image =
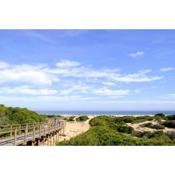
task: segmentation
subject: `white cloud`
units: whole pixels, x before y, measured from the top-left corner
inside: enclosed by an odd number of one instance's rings
[[[50,89],[44,88],[43,89],[39,88],[33,88],[26,86],[18,86],[16,87],[6,87],[0,88],[0,94],[7,95],[29,95],[44,96],[53,95],[57,94],[58,91],[54,89]]]
[[[50,85],[54,82],[59,80],[56,76],[43,71],[44,67],[43,65],[35,65],[37,66],[29,65],[9,65],[8,63],[4,63],[1,65],[5,68],[1,69],[0,70],[0,81],[1,85],[3,83],[23,83],[39,85]]]
[[[144,71],[140,71],[136,73],[124,75],[120,75],[113,77],[115,76],[111,77],[111,78],[116,81],[128,83],[134,83],[145,82],[149,82],[159,80],[163,78],[160,76],[148,76],[147,74],[152,71],[148,70],[142,70]]]
[[[159,70],[162,72],[169,72],[175,70],[174,68],[170,67],[166,67]]]
[[[56,66],[59,68],[67,68],[76,67],[81,65],[82,64],[76,61],[64,60],[59,61],[61,62],[56,63]]]
[[[9,64],[5,62],[1,61],[0,62],[0,69],[4,69],[9,67]]]
[[[160,76],[148,76],[148,73],[152,72],[149,70],[145,70],[130,74],[121,74],[118,69],[101,69],[101,70],[89,68],[90,67],[80,66],[81,64],[78,62],[66,61],[62,61],[57,63],[58,68],[50,69],[51,68],[46,68],[45,71],[49,73],[58,75],[60,79],[60,77],[65,77],[80,78],[84,79],[91,78],[98,80],[100,79],[104,79],[115,82],[132,83],[144,82],[148,82],[162,79],[162,77]]]
[[[121,96],[128,95],[130,91],[131,90],[126,89],[122,90],[124,89],[120,89],[114,90],[116,89],[111,89],[104,87],[99,89],[94,90],[94,94],[106,96]]]
[[[36,65],[26,64],[20,64],[12,65],[5,62],[0,62],[1,69],[0,70],[0,94],[9,94],[16,95],[14,94],[42,95],[53,95],[67,96],[78,95],[82,94],[86,95],[90,97],[91,95],[118,96],[126,95],[129,93],[129,89],[124,90],[120,89],[114,89],[116,85],[118,83],[134,83],[149,82],[159,80],[163,78],[160,76],[156,76],[150,75],[151,70],[144,70],[137,72],[129,74],[125,74],[121,73],[118,69],[99,69],[85,66],[80,63],[76,61],[66,60],[62,60],[57,63],[55,67],[51,67],[47,65],[40,64]],[[110,86],[114,87],[112,90],[106,87],[103,87],[104,85],[109,87]]]
[[[139,57],[144,55],[144,52],[142,51],[135,51],[137,52],[133,52],[129,54],[129,56],[134,58]]]
[[[102,82],[103,85],[112,86],[116,85],[116,83],[112,82]]]
[[[60,95],[71,95],[73,93],[78,93],[78,94],[82,93],[86,93],[90,92],[91,88],[91,87],[81,82],[78,83],[73,85],[69,84],[71,85],[68,85],[68,87],[63,89],[63,90],[60,91]]]

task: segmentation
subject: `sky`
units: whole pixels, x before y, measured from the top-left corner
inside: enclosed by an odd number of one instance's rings
[[[175,30],[0,30],[0,103],[9,106],[14,106],[25,107],[35,110],[130,110],[175,110]]]

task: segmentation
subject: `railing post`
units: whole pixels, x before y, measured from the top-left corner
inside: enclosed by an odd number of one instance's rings
[[[18,145],[17,144],[17,128],[15,128],[14,131],[14,146]]]
[[[65,132],[66,122],[63,122],[63,135],[65,135]]]
[[[11,138],[13,134],[12,125],[10,127],[10,136]]]
[[[27,123],[25,127],[24,140],[24,145],[27,145],[27,141],[28,133],[28,125]]]
[[[46,134],[46,127],[44,123],[44,137]]]
[[[41,124],[39,124],[39,138],[41,138]]]
[[[39,139],[43,138],[43,141],[46,136],[47,136],[48,144],[50,145],[54,145],[61,133],[65,134],[65,129],[66,123],[62,121],[58,120],[53,120],[47,123],[33,124],[34,125],[28,124],[16,125],[12,125],[8,126],[8,134],[9,140],[7,143],[15,146],[20,144],[27,145],[28,141],[32,141],[32,145],[34,145],[38,138]],[[10,138],[9,136],[10,134]],[[41,139],[40,141],[42,141]]]
[[[35,126],[33,124],[33,137],[32,141],[35,141]]]
[[[52,133],[51,132],[51,124],[49,124],[48,129],[48,134]]]

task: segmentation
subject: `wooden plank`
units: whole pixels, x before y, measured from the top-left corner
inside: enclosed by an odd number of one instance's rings
[[[28,133],[28,125],[25,126],[24,139],[24,145],[27,145],[27,141]]]
[[[35,139],[35,125],[33,125],[33,137],[32,141],[36,140]]]
[[[17,144],[17,128],[15,128],[14,131],[14,146],[18,145]]]

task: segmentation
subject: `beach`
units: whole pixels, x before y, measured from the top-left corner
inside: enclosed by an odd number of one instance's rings
[[[68,121],[66,122],[65,131],[65,135],[61,135],[59,138],[59,142],[64,140],[68,140],[87,131],[89,130],[90,126],[89,121],[94,118],[99,116],[97,115],[87,115],[89,119],[87,121],[83,122],[71,121],[72,122]],[[76,114],[78,115],[65,114],[61,115],[65,118],[68,118],[74,116],[76,121],[76,118],[80,117],[82,115]],[[110,116],[117,117],[123,117],[126,115],[112,115]],[[131,115],[134,117],[145,116],[143,115]],[[152,116],[154,115],[149,115]]]
[[[73,116],[75,117],[74,119],[75,121],[66,121],[65,134],[64,136],[60,136],[59,141],[59,142],[64,140],[68,140],[87,131],[89,130],[90,126],[89,121],[94,118],[99,116],[97,115],[87,115],[87,116],[89,119],[88,120],[84,122],[79,122],[75,119],[83,115],[76,114],[78,115],[64,114],[61,116],[64,118],[69,118]],[[157,130],[155,129],[143,127],[141,127],[141,125],[152,122],[150,123],[154,124],[158,124],[158,121],[152,120],[154,121],[146,121],[138,123],[133,123],[135,124],[129,123],[126,125],[130,126],[137,131],[148,131],[153,132]],[[166,133],[169,132],[174,132],[175,130],[174,128],[169,128],[165,127],[162,131]],[[152,117],[155,116],[150,114],[146,114],[144,115],[131,115],[129,116],[135,117],[139,117],[148,116]],[[106,116],[117,117],[123,117],[127,115],[108,115]]]
[[[89,120],[95,117],[96,116],[88,116],[89,118],[90,119],[84,122],[79,122],[75,121],[69,122],[71,121],[67,122],[66,121],[65,128],[65,133],[64,131],[65,136],[60,136],[58,141],[69,140],[71,138],[81,134],[89,130],[90,127]],[[66,116],[69,117],[71,116]],[[76,117],[78,117],[77,115]]]

